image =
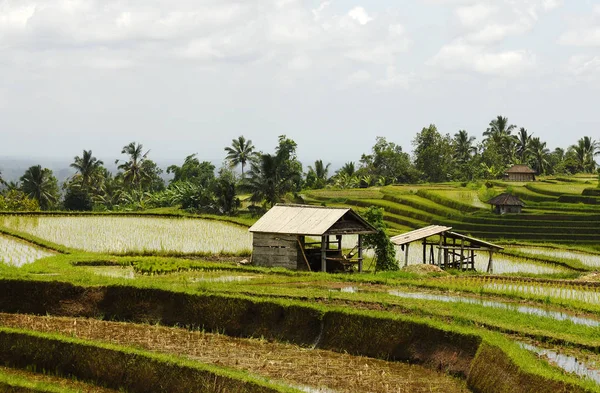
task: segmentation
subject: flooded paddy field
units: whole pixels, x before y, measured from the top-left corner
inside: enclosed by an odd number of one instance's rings
[[[136,347],[162,353],[174,354],[206,363],[242,370],[312,392],[450,392],[469,392],[464,383],[443,373],[426,369],[420,366],[344,354],[255,339],[244,339],[183,329],[137,324],[101,321],[97,320],[11,314],[0,314],[0,326],[33,330]]]
[[[248,252],[251,248],[251,235],[245,227],[219,221],[199,219],[119,216],[115,217],[99,216],[0,216],[0,226],[29,234],[54,243],[85,251],[120,254],[141,252],[172,253],[192,254],[197,253],[235,253]]]
[[[55,255],[53,252],[46,250],[24,241],[11,237],[0,235],[0,263],[4,263],[10,265],[19,267],[25,264],[31,263],[39,259]]]

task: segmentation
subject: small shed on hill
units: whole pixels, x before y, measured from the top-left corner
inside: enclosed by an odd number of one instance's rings
[[[290,269],[327,271],[342,270],[354,265],[358,265],[358,270],[362,271],[363,254],[362,235],[377,233],[376,229],[351,209],[289,204],[277,204],[258,220],[249,230],[253,235],[253,242],[252,263],[258,266],[273,267],[282,267]],[[356,246],[347,253],[342,248],[343,236],[358,235]]]
[[[492,205],[492,212],[499,214],[515,213],[518,214],[522,212],[522,208],[526,205],[516,196],[512,195],[509,193],[503,193],[491,199],[486,203]]]
[[[422,242],[422,263],[436,265],[441,268],[454,268],[464,270],[475,270],[475,262],[476,252],[487,251],[489,256],[487,272],[493,273],[493,253],[503,249],[503,247],[478,239],[457,233],[451,231],[451,227],[436,225],[432,225],[416,230],[395,236],[390,239],[393,244],[397,246],[401,246],[405,253],[404,258],[404,265],[407,266],[409,257],[409,247],[411,243],[418,242]],[[436,242],[427,239],[435,236],[439,237]],[[437,263],[435,256],[434,247],[437,247]]]
[[[535,176],[536,172],[534,170],[523,164],[514,165],[505,172],[504,175],[505,180],[512,181],[535,181]]]

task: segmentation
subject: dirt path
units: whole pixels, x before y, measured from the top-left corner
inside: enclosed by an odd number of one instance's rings
[[[23,378],[32,383],[41,385],[45,387],[50,385],[51,386],[63,390],[68,391],[92,393],[116,393],[116,390],[100,387],[71,379],[58,377],[50,375],[30,372],[23,370],[0,367],[0,375]]]
[[[298,387],[312,387],[314,392],[323,387],[338,392],[408,393],[413,392],[469,392],[463,382],[443,374],[417,366],[319,350],[313,350],[293,345],[269,342],[265,340],[233,338],[226,336],[176,328],[85,319],[9,314],[0,313],[0,326],[28,329],[44,332],[53,332],[85,339],[104,341],[183,356],[207,363],[245,370]]]

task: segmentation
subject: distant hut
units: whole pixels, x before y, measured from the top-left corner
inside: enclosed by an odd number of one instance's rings
[[[362,271],[362,235],[377,233],[376,229],[351,209],[347,208],[336,208],[305,205],[277,204],[258,220],[249,230],[253,235],[253,244],[252,261],[254,265],[269,267],[282,267],[295,270],[318,270],[323,271],[342,270],[355,264],[359,265],[357,270]],[[356,247],[345,253],[342,247],[342,237],[349,235],[358,235]]]
[[[503,193],[493,198],[486,203],[492,205],[492,211],[497,214],[516,213],[521,213],[522,209],[525,205],[519,198],[508,193]]]
[[[514,165],[505,172],[504,175],[505,180],[512,181],[535,181],[535,176],[536,172],[534,170],[523,164]]]

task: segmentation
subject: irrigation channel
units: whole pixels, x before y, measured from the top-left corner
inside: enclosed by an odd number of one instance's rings
[[[344,354],[257,339],[234,338],[223,335],[152,325],[102,321],[93,319],[40,316],[0,313],[0,326],[59,334],[89,340],[109,342],[163,353],[174,354],[206,363],[242,370],[278,381],[307,392],[468,392],[464,382],[443,373],[430,370],[420,366]]]

